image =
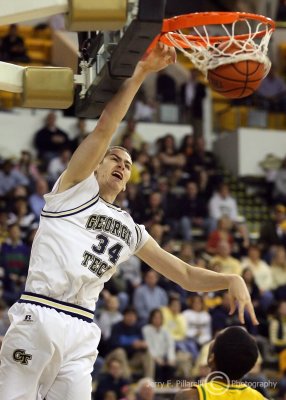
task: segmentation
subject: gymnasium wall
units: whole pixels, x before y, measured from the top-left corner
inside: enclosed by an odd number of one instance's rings
[[[0,128],[0,155],[5,157],[18,156],[22,150],[27,149],[33,150],[32,144],[34,133],[43,126],[44,119],[47,114],[47,111],[29,111],[25,110],[25,114],[21,109],[15,111],[12,113],[6,113],[0,112],[1,127]],[[168,133],[174,134],[178,142],[178,144],[184,135],[191,133],[191,128],[187,125],[157,124],[155,123],[138,123],[137,128],[138,133],[142,135],[143,140],[150,143],[155,142],[158,137],[161,137]],[[77,119],[72,117],[63,117],[59,114],[57,121],[57,125],[62,129],[67,132],[71,139],[76,135],[76,127]],[[87,120],[87,130],[91,131],[96,124],[96,120]],[[119,128],[117,134],[124,128],[124,123],[122,123]]]
[[[284,131],[263,129],[245,128],[240,128],[236,133],[221,135],[214,143],[214,153],[222,160],[224,165],[234,174],[238,176],[242,176],[251,175],[260,176],[264,175],[263,171],[258,164],[269,154],[272,154],[280,158],[284,158],[286,155],[286,132]]]
[[[263,175],[263,171],[258,164],[264,159],[267,154],[271,153],[281,158],[286,156],[286,132],[274,130],[247,128],[240,128],[237,133],[222,134],[213,142],[213,150],[227,168],[233,173],[238,176],[253,175]],[[34,133],[43,126],[44,119],[47,114],[46,110],[29,111],[17,109],[12,113],[6,113],[0,112],[1,127],[0,130],[0,155],[4,157],[16,157],[20,155],[21,150],[28,149],[33,150],[32,142],[33,142]],[[137,126],[137,130],[147,142],[151,144],[151,148],[155,143],[156,139],[163,136],[167,133],[172,133],[176,138],[178,144],[185,134],[191,133],[191,128],[187,125],[146,123],[140,122]],[[70,117],[62,117],[59,112],[57,123],[59,127],[66,131],[71,138],[75,137],[77,119]],[[87,130],[91,131],[96,124],[96,120],[87,120]],[[126,123],[122,123],[119,128],[116,134],[120,134]]]

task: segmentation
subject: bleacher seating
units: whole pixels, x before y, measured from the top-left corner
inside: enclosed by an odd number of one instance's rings
[[[27,50],[27,54],[30,59],[29,65],[40,66],[50,65],[51,61],[52,37],[52,31],[49,27],[44,25],[36,27],[29,25],[18,25],[18,30],[19,34],[24,40]],[[10,109],[19,106],[20,95],[8,92],[0,91],[0,109]],[[8,25],[4,26],[0,26],[0,39],[6,35],[9,27]]]
[[[271,112],[255,108],[256,107],[245,105],[233,105],[230,100],[217,93],[212,90],[213,120],[214,130],[217,132],[235,132],[240,127],[252,127],[272,129],[286,129],[286,115],[282,112]]]
[[[48,65],[51,59],[52,37],[52,33],[51,29],[47,26],[40,27],[36,27],[28,25],[19,25],[18,28],[19,35],[23,38],[28,51],[28,55],[31,60],[30,64],[35,65]],[[0,26],[0,38],[4,37],[7,33],[9,26]]]

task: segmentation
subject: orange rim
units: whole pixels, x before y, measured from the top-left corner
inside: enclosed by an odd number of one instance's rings
[[[273,32],[275,29],[275,22],[271,19],[262,15],[240,12],[205,12],[201,13],[195,13],[187,14],[163,20],[162,33],[154,40],[160,41],[170,46],[174,46],[174,45],[167,36],[167,33],[176,31],[181,29],[195,27],[205,25],[230,24],[236,21],[243,20],[256,20],[268,26],[268,29],[265,29],[253,34],[252,38],[259,38],[264,36],[268,32]],[[222,41],[226,41],[231,38],[228,36],[211,36],[207,39],[206,35],[202,37],[191,35],[183,35],[187,40],[202,46],[206,46],[205,40],[207,40],[211,43]],[[182,39],[182,35],[177,33],[173,33],[172,36],[175,41],[183,48],[189,48],[188,44]],[[236,40],[245,40],[249,38],[249,34],[234,35]]]

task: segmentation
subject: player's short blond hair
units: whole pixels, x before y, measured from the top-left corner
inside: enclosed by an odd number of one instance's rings
[[[115,146],[110,146],[106,152],[104,156],[104,158],[108,155],[109,155],[111,151],[115,149],[119,149],[126,152],[130,157],[132,161],[132,157],[129,151],[124,147],[117,145],[113,145]]]

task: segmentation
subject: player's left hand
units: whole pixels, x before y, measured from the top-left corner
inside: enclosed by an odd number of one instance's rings
[[[244,310],[248,311],[249,314],[254,325],[258,325],[259,323],[256,317],[253,305],[252,304],[249,292],[245,283],[243,279],[238,275],[232,275],[230,280],[229,289],[228,287],[230,298],[230,310],[229,314],[232,315],[235,311],[237,306],[238,308],[239,319],[242,324],[246,323],[245,322],[244,315]]]

